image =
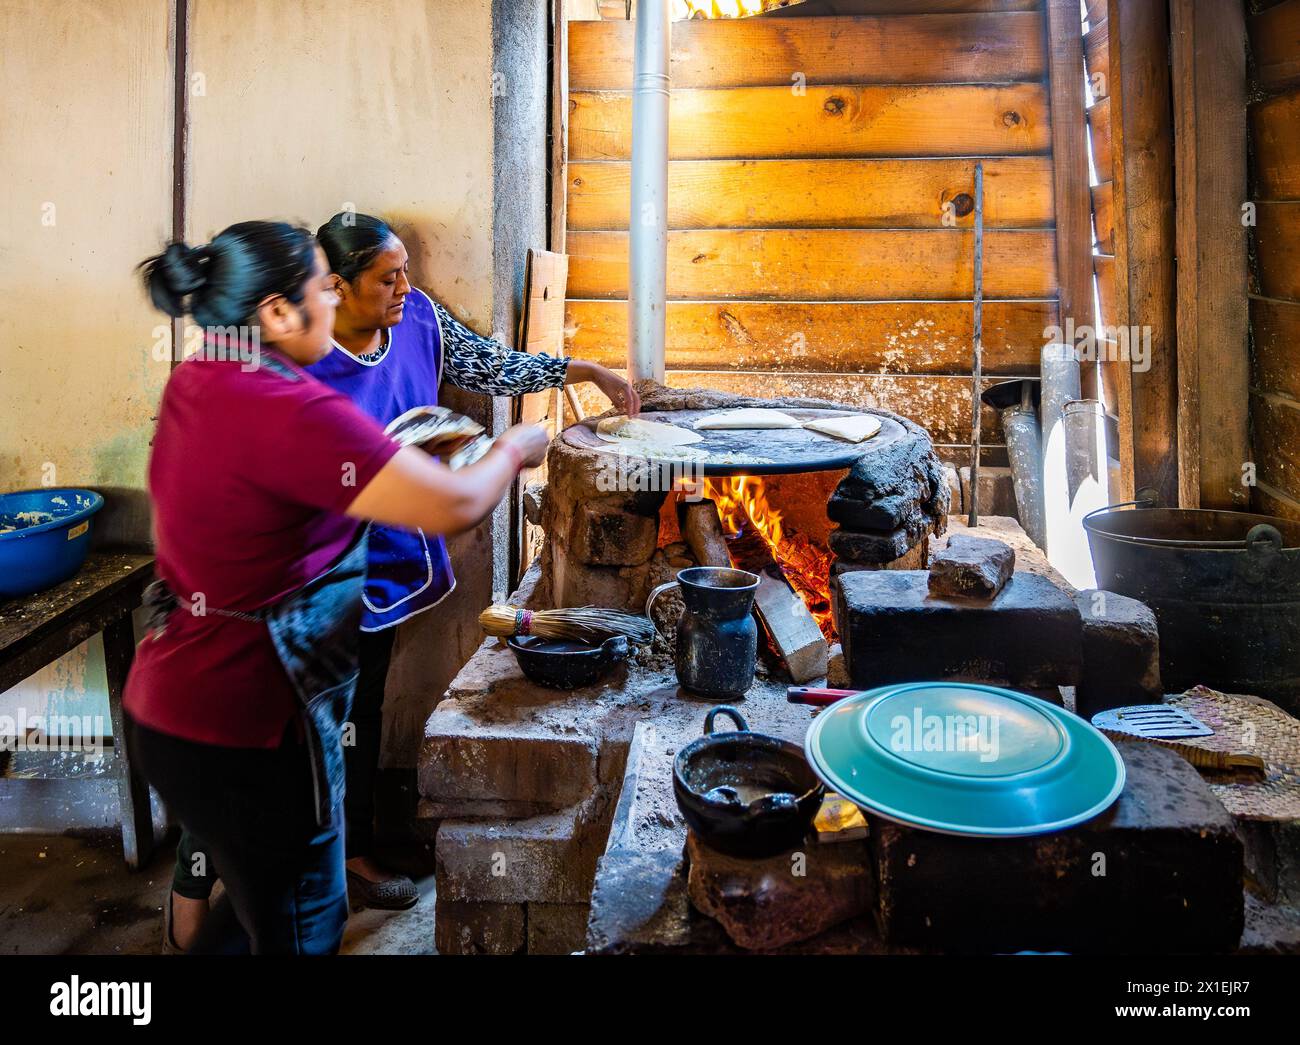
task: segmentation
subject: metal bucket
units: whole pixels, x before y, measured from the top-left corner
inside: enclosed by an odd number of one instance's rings
[[[1163,688],[1175,693],[1197,684],[1270,698],[1294,714],[1300,713],[1300,523],[1272,516],[1216,510],[1150,508],[1118,510],[1138,501],[1100,509],[1083,517],[1099,587],[1141,600],[1153,609],[1158,622]]]

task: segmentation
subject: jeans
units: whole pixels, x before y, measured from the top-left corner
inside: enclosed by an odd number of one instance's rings
[[[189,854],[201,854],[207,883],[219,874],[226,891],[206,920],[190,953],[332,954],[338,951],[348,914],[342,833],[338,827],[318,828],[311,768],[307,747],[290,737],[277,749],[234,748],[190,742],[129,722],[131,748],[144,774],[192,838]]]
[[[377,632],[361,632],[359,672],[351,717],[354,728],[354,743],[344,748],[346,791],[344,806],[346,858],[372,855],[374,840],[374,791],[382,740],[382,710],[385,682],[391,659],[396,627]],[[177,849],[173,888],[180,896],[197,900],[207,899],[220,875],[210,854],[187,830],[183,830]]]

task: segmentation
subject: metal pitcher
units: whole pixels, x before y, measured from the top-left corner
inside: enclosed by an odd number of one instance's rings
[[[757,625],[751,613],[760,578],[743,570],[715,567],[694,567],[680,570],[676,580],[657,586],[647,598],[645,612],[650,619],[653,604],[660,595],[674,587],[679,587],[686,610],[676,628],[675,669],[679,684],[690,692],[712,697],[733,697],[745,693],[753,683],[757,649]]]

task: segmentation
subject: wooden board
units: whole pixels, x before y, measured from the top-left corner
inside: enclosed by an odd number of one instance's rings
[[[1085,5],[1085,9],[1086,17],[1091,26],[1099,22],[1107,19],[1107,10],[1108,4],[1107,0],[1086,0]]]
[[[1087,120],[1090,131],[1093,161],[1099,180],[1109,180],[1112,176],[1113,167],[1111,133],[1111,106],[1109,97],[1093,104],[1087,110]]]
[[[1284,518],[1300,520],[1300,498],[1293,497],[1274,487],[1260,483],[1254,488],[1253,507],[1255,511]]]
[[[1259,480],[1279,489],[1290,497],[1300,498],[1300,402],[1270,393],[1256,392],[1251,395],[1252,421],[1254,429]]]
[[[671,159],[857,156],[1024,155],[1047,153],[1050,143],[1046,91],[1038,83],[1000,86],[968,85],[912,86],[810,86],[800,95],[785,87],[673,90],[670,107],[669,148]],[[570,159],[630,159],[632,103],[629,92],[570,92]]]
[[[1104,254],[1114,254],[1114,244],[1113,182],[1107,181],[1091,188],[1094,226],[1098,249]]]
[[[741,395],[775,398],[803,397],[827,400],[853,407],[877,407],[900,413],[927,429],[936,444],[970,445],[971,378],[955,376],[847,375],[836,374],[669,370],[666,383],[671,388],[710,388]],[[992,410],[983,408],[981,440],[997,445],[1002,442],[1000,422]],[[579,386],[579,397],[590,414],[608,409],[608,403],[590,386]]]
[[[1098,254],[1093,256],[1092,263],[1097,282],[1097,293],[1100,306],[1102,325],[1114,326],[1119,323],[1119,315],[1117,311],[1115,260],[1114,256]]]
[[[564,355],[565,300],[567,280],[568,258],[563,254],[529,249],[526,259],[523,306],[520,313],[519,350],[531,353],[544,353],[554,356]],[[519,419],[525,423],[537,423],[551,415],[554,396],[549,391],[524,395]]]
[[[1107,96],[1109,92],[1109,46],[1108,21],[1104,17],[1101,21],[1090,25],[1089,31],[1084,35],[1084,48],[1086,73],[1092,88],[1094,99],[1099,100]]]
[[[1214,0],[1170,0],[1176,189],[1178,433],[1180,506],[1229,510],[1247,508],[1249,491],[1241,484],[1242,464],[1250,459],[1247,241],[1240,210],[1247,193],[1245,124],[1240,117],[1246,106],[1246,35],[1243,5]]]
[[[964,158],[914,159],[684,160],[669,163],[669,227],[675,229],[776,227],[881,228],[973,226],[973,160]],[[1046,156],[985,159],[985,221],[988,228],[1050,227],[1054,221],[1052,163]],[[604,161],[571,163],[569,167],[568,225],[575,230],[627,229],[630,209],[630,163]]]
[[[970,370],[972,306],[969,302],[820,302],[677,301],[667,303],[667,365],[670,370],[787,369],[843,373],[962,373]],[[990,375],[1036,374],[1047,328],[1058,323],[1057,304],[1053,300],[986,302],[984,309],[984,367]],[[626,301],[570,300],[567,307],[566,328],[569,354],[615,368],[626,365],[627,309]]]
[[[1052,125],[1052,151],[1056,213],[1056,260],[1062,316],[1072,318],[1077,326],[1093,326],[1094,303],[1091,261],[1092,223],[1087,142],[1084,117],[1082,33],[1079,0],[1046,0],[1049,41],[1050,99]],[[986,265],[986,274],[996,266]]]
[[[782,21],[756,18],[716,21],[690,20],[673,23],[670,54],[670,74],[674,90],[702,87],[791,86],[797,82],[826,84],[1011,82],[1040,80],[1045,72],[1043,20],[1037,11],[1004,13],[958,14],[913,14]],[[570,89],[575,90],[631,90],[635,21],[575,22],[569,28]]]
[[[1249,18],[1250,42],[1259,80],[1263,87],[1275,89],[1300,83],[1300,0],[1286,0]]]
[[[677,299],[750,298],[811,300],[958,299],[973,295],[972,233],[960,230],[775,230],[680,231],[668,233],[668,297]],[[1053,233],[1030,231],[992,231],[985,236],[985,295],[990,298],[1053,297],[1056,291]],[[628,235],[621,232],[570,232],[569,237],[569,294],[579,298],[621,298],[626,296]]]
[[[1252,384],[1258,390],[1283,394],[1300,401],[1300,303],[1278,299],[1255,297],[1249,302],[1254,345]]]
[[[1265,296],[1300,300],[1300,202],[1294,201],[1283,202],[1261,201],[1258,204],[1256,236],[1257,268],[1260,293]]]
[[[1169,73],[1169,32],[1165,0],[1112,0],[1109,10],[1111,95],[1091,110],[1098,170],[1110,169],[1111,136],[1114,135],[1115,293],[1116,324],[1151,328],[1151,368],[1142,372],[1129,369],[1130,394],[1118,411],[1123,500],[1131,498],[1135,489],[1155,487],[1163,503],[1175,504],[1178,496],[1176,426],[1177,380],[1175,346],[1176,321],[1174,263],[1175,252],[1173,154]]]
[[[1266,199],[1300,199],[1300,88],[1250,106],[1249,110],[1254,162],[1254,172],[1258,197]]]

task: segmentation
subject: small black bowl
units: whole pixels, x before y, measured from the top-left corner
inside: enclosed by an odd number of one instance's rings
[[[629,651],[628,639],[624,636],[613,636],[599,646],[591,646],[580,642],[545,638],[540,636],[513,636],[506,640],[525,676],[537,684],[557,689],[572,689],[590,685],[600,680],[613,666],[627,658]]]
[[[723,705],[709,710],[705,722],[705,735],[685,746],[675,758],[673,773],[674,793],[683,816],[698,838],[711,848],[730,855],[753,858],[772,856],[796,847],[808,833],[824,798],[825,788],[808,763],[800,746],[777,738],[750,732],[743,716],[736,709]],[[732,718],[738,727],[736,732],[713,734],[714,718],[720,713]]]

